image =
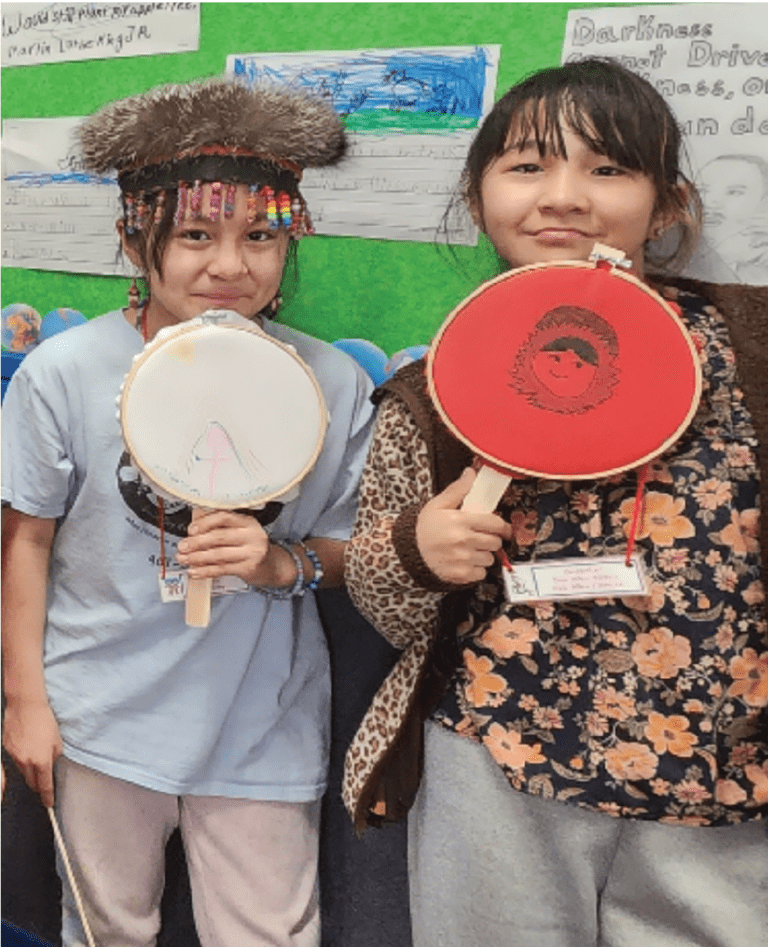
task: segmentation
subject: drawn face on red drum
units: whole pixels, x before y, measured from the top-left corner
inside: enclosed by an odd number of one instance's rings
[[[512,385],[534,407],[562,414],[582,414],[609,399],[619,378],[619,345],[615,332],[607,322],[591,310],[573,306],[560,306],[546,313],[536,324],[518,353],[512,371]]]
[[[561,337],[545,347],[532,358],[532,370],[541,383],[554,394],[563,397],[575,397],[585,392],[593,381],[597,363],[597,354],[592,346],[580,339]]]

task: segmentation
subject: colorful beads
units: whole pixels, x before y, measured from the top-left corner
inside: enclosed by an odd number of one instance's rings
[[[266,204],[266,209],[268,226],[273,229],[277,228],[279,224],[277,209],[277,203],[275,197],[275,192],[269,186],[265,186],[258,192],[264,200]]]
[[[147,205],[145,201],[145,195],[143,190],[139,192],[136,201],[136,223],[135,225],[137,230],[142,230],[147,217]]]
[[[236,193],[236,186],[233,184],[229,184],[226,189],[226,194],[224,204],[224,213],[226,218],[232,218],[234,214]]]
[[[291,220],[290,229],[292,233],[299,233],[302,227],[303,221],[304,206],[300,196],[293,197],[291,204]]]
[[[195,180],[190,200],[190,208],[191,216],[194,220],[199,218],[202,205],[202,185],[200,180]]]
[[[291,201],[290,196],[284,192],[279,192],[277,199],[277,205],[280,222],[284,227],[289,228],[292,224]]]
[[[126,233],[129,235],[134,235],[136,228],[136,218],[135,201],[133,195],[129,193],[125,195],[125,219]]]
[[[222,186],[221,182],[212,182],[210,186],[209,207],[209,221],[215,222],[219,220],[222,203]]]
[[[165,191],[161,190],[157,193],[154,214],[154,223],[158,224],[163,220],[165,205]]]
[[[177,203],[174,219],[174,226],[180,226],[186,216],[187,208],[187,199],[188,191],[186,183],[179,181]]]
[[[247,200],[247,219],[248,225],[253,224],[257,216],[258,200],[258,185],[250,185]]]
[[[292,194],[282,190],[278,192],[268,185],[250,184],[248,188],[246,203],[246,214],[248,226],[252,226],[263,212],[270,229],[285,228],[291,236],[297,237],[314,232],[301,194]],[[132,235],[141,230],[151,221],[156,225],[165,219],[170,192],[162,188],[150,192],[124,193],[124,218],[126,235]],[[172,224],[177,228],[187,219],[197,220],[202,217],[204,196],[202,179],[192,182],[178,181]],[[208,218],[211,222],[217,222],[223,217],[230,220],[235,216],[237,201],[237,183],[219,182],[204,182],[209,185]]]

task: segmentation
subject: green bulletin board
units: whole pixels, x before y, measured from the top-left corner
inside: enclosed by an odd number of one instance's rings
[[[361,49],[365,48],[502,44],[496,98],[525,74],[559,63],[568,10],[593,4],[539,3],[221,3],[201,3],[200,48],[197,52],[4,68],[2,72],[2,118],[52,117],[90,114],[107,101],[142,92],[156,85],[223,74],[228,53]],[[355,238],[315,236],[299,242],[297,285],[289,285],[280,320],[322,339],[363,338],[373,342],[390,355],[408,346],[427,343],[448,313],[482,281],[497,273],[495,256],[482,236],[478,248],[438,248],[436,244]],[[7,267],[2,271],[2,304],[27,303],[43,314],[56,307],[76,308],[89,318],[124,305],[129,281],[123,278],[78,275]]]

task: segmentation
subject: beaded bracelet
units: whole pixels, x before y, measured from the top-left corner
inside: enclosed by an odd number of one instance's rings
[[[298,544],[312,565],[314,570],[314,575],[312,580],[305,584],[302,594],[307,591],[313,591],[318,587],[323,578],[324,572],[321,562],[315,551],[308,547],[305,543],[300,541]]]
[[[283,589],[264,587],[260,589],[263,593],[268,595],[273,598],[283,600],[303,595],[304,593],[304,573],[301,558],[287,542],[280,540],[272,540],[273,544],[285,550],[292,558],[296,567],[297,573],[296,578],[293,584],[290,588]]]

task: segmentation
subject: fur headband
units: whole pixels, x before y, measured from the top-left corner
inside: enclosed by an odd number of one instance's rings
[[[299,179],[304,168],[334,165],[345,155],[347,141],[342,123],[330,106],[321,100],[281,87],[264,85],[250,88],[232,81],[218,79],[179,85],[168,85],[106,105],[82,124],[79,133],[86,168],[101,173],[111,169],[124,172],[156,165],[173,165],[179,158],[198,155],[207,146],[218,146],[232,154],[252,155],[290,171]]]

